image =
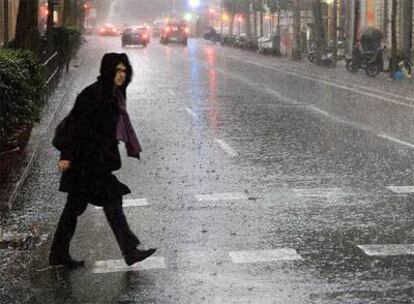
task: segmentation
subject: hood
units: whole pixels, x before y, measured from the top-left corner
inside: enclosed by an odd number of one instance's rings
[[[100,75],[97,80],[102,83],[105,91],[112,92],[114,84],[114,79],[116,72],[115,70],[117,65],[121,62],[125,64],[127,68],[126,79],[124,85],[120,89],[125,96],[127,87],[131,81],[133,72],[128,58],[125,53],[106,53],[103,57],[101,63],[100,71]]]

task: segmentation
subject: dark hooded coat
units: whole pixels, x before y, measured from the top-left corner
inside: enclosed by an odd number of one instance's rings
[[[131,82],[132,69],[126,54],[109,53],[104,55],[101,63],[100,74],[97,81],[83,90],[78,96],[72,110],[58,126],[52,143],[61,153],[61,160],[71,160],[71,168],[62,174],[59,191],[80,193],[86,196],[90,202],[96,205],[102,205],[130,192],[129,188],[118,180],[111,172],[120,169],[121,161],[116,134],[117,124],[119,112],[118,105],[114,92],[114,79],[116,72],[116,66],[121,62],[127,66],[126,81],[120,89],[125,98],[127,85]]]

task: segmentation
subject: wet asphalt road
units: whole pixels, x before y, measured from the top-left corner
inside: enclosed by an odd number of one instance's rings
[[[346,83],[330,69],[310,77],[311,67],[271,59],[194,40],[186,47],[176,45],[162,46],[154,39],[147,49],[131,48],[125,49],[136,73],[128,91],[128,108],[144,150],[141,162],[123,156],[123,167],[117,174],[133,191],[126,199],[142,199],[143,206],[124,207],[131,226],[146,247],[158,247],[155,257],[139,269],[116,269],[95,264],[122,258],[102,211],[92,207],[81,217],[72,246],[72,256],[86,259],[87,268],[74,271],[54,271],[47,268],[48,243],[25,253],[13,262],[1,289],[5,303],[333,303],[411,303],[414,296],[414,250],[408,246],[397,255],[369,256],[358,245],[414,244],[412,195],[392,192],[387,186],[409,186],[413,185],[414,136],[411,130],[413,115],[411,88],[403,85],[398,90],[388,82],[378,87],[363,75],[345,76]],[[13,212],[29,214],[30,220],[40,222],[44,232],[52,234],[66,197],[56,191],[60,175],[55,170],[58,153],[49,145],[53,130],[44,135],[39,154],[17,199],[15,208],[3,222],[13,224]],[[100,59],[105,52],[122,52],[119,39],[92,37],[81,54],[84,58],[63,101],[58,121],[69,111],[77,94],[97,76]]]

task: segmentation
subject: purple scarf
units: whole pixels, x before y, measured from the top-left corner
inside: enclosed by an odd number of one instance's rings
[[[135,157],[139,159],[139,154],[142,150],[139,142],[127,112],[126,105],[126,101],[123,95],[120,90],[115,90],[116,99],[118,103],[119,109],[119,114],[117,126],[117,135],[116,133],[117,140],[123,141],[127,150],[127,155],[130,157]]]

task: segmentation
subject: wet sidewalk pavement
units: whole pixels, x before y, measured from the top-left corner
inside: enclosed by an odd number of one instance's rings
[[[295,72],[304,76],[308,76],[338,84],[353,86],[357,88],[365,88],[374,92],[383,93],[383,92],[393,94],[409,97],[409,101],[414,102],[413,92],[414,88],[414,77],[408,79],[398,80],[391,79],[388,72],[382,72],[375,77],[370,77],[365,74],[365,71],[361,70],[356,73],[352,73],[346,70],[345,60],[339,60],[335,68],[320,66],[308,61],[306,54],[302,54],[302,59],[298,61],[294,60],[286,56],[275,56],[258,54],[257,52],[251,52],[228,47],[222,47],[217,44],[215,45],[201,40],[200,43],[218,48],[219,52],[245,63],[258,64],[263,67],[275,67],[283,69],[289,72]]]

